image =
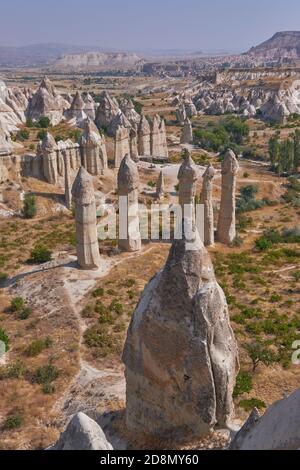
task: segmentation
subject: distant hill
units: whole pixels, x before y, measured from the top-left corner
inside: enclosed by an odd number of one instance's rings
[[[0,46],[0,67],[25,67],[29,66],[31,67],[48,65],[56,61],[61,56],[65,54],[76,53],[82,53],[90,51],[101,51],[101,47],[89,46],[80,46],[63,44],[49,43],[45,44],[38,44],[18,47]]]
[[[300,31],[285,31],[283,32],[278,32],[269,39],[265,41],[257,46],[250,49],[247,54],[255,55],[255,56],[268,58],[281,59],[285,58],[296,59],[300,59]]]
[[[88,53],[74,54],[67,54],[58,59],[50,68],[51,70],[56,71],[72,72],[89,71],[121,70],[125,70],[131,69],[143,64],[144,62],[136,53],[116,52],[86,52]]]

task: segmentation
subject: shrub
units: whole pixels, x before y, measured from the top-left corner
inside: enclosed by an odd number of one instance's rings
[[[26,127],[30,128],[34,127],[34,123],[33,123],[32,119],[28,118],[26,121]]]
[[[95,315],[92,314],[94,314],[94,310],[93,306],[89,305],[88,305],[86,306],[85,306],[83,310],[81,312],[81,316],[84,318],[91,318]]]
[[[248,372],[244,371],[240,371],[237,376],[236,381],[236,383],[233,394],[233,397],[237,397],[243,394],[243,393],[247,393],[251,391],[253,385],[252,382],[252,378],[250,374]]]
[[[32,312],[32,309],[28,307],[26,307],[22,309],[18,314],[18,319],[21,320],[25,320],[29,318]]]
[[[155,182],[151,180],[147,182],[147,185],[152,188],[154,188],[156,186],[156,182]]]
[[[22,141],[26,140],[28,139],[30,134],[28,130],[26,129],[23,129],[19,130],[17,134],[17,138]]]
[[[116,299],[114,299],[111,303],[109,307],[110,310],[115,312],[116,313],[121,314],[123,311],[123,305]]]
[[[3,429],[6,430],[10,430],[15,429],[21,427],[24,421],[23,415],[18,412],[15,412],[6,418],[6,419],[3,425]]]
[[[40,118],[37,124],[37,126],[43,129],[48,129],[46,128],[50,127],[50,119],[48,117],[44,116]]]
[[[12,299],[10,305],[10,311],[13,312],[20,312],[24,307],[24,301],[22,297],[19,296]]]
[[[46,394],[53,394],[55,392],[55,388],[53,384],[46,382],[48,383],[43,384],[42,389],[43,393]]]
[[[47,365],[39,367],[36,371],[33,377],[33,381],[36,383],[43,385],[44,384],[49,384],[57,379],[59,375],[59,370],[55,366],[51,364],[47,364]]]
[[[239,406],[248,412],[252,411],[254,408],[261,409],[266,408],[266,403],[261,400],[254,398],[250,399],[247,399],[240,401]]]
[[[43,245],[37,245],[31,252],[31,256],[30,261],[33,263],[40,264],[45,263],[51,261],[52,256],[52,252]]]
[[[46,137],[47,133],[48,132],[44,129],[43,129],[39,131],[37,135],[38,139],[42,140]]]
[[[95,297],[100,297],[104,295],[104,289],[102,288],[98,288],[94,290],[92,294],[94,298]]]
[[[252,362],[253,372],[255,372],[259,364],[262,363],[267,366],[268,366],[275,362],[278,362],[278,356],[272,351],[264,344],[258,341],[252,343],[245,346],[245,350],[246,349]]]
[[[39,355],[46,347],[45,341],[43,340],[33,340],[28,346],[25,351],[25,354],[29,357],[35,357]]]
[[[24,198],[23,209],[23,214],[26,219],[31,219],[34,217],[35,217],[37,211],[36,206],[36,199],[34,195],[26,194]]]
[[[0,380],[7,379],[19,378],[22,377],[25,371],[25,367],[23,362],[19,360],[15,362],[4,367],[0,369]]]

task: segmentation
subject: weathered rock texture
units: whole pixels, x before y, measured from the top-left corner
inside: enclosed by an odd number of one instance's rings
[[[96,210],[94,190],[92,178],[84,167],[80,167],[72,188],[72,194],[75,207],[76,235],[76,243],[78,263],[81,268],[86,270],[97,269],[100,265],[100,259],[97,232],[97,227]]]
[[[121,112],[119,108],[118,104],[114,98],[111,98],[107,91],[103,91],[101,94],[99,104],[96,115],[96,119],[95,121],[98,128],[107,128],[110,124],[112,120],[115,116]]]
[[[195,219],[195,196],[196,190],[197,172],[195,164],[189,152],[186,150],[184,153],[184,160],[182,164],[179,169],[178,175],[179,185],[179,203],[182,208],[182,212],[185,218],[190,218]]]
[[[116,132],[114,146],[114,167],[119,168],[122,161],[126,154],[130,154],[130,150],[129,133],[127,128],[122,126],[118,126]]]
[[[64,432],[61,434],[59,439],[55,445],[49,450],[111,450],[113,449],[110,443],[108,442],[104,433],[100,426],[93,420],[83,413],[80,412],[73,416]]]
[[[264,415],[260,417],[257,411],[252,412],[248,420],[233,440],[230,447],[233,450],[298,450],[300,446],[300,388],[288,397],[276,402],[268,408]]]
[[[27,112],[27,116],[34,121],[38,121],[41,117],[45,116],[49,118],[52,125],[55,125],[62,121],[63,117],[64,110],[69,108],[69,103],[65,100],[57,92],[55,88],[49,79],[46,76],[42,81],[39,88],[34,95],[30,98],[28,107]]]
[[[63,149],[64,166],[65,186],[65,199],[66,207],[71,210],[72,204],[72,194],[71,179],[70,162],[68,154],[66,148],[64,151]]]
[[[222,189],[220,210],[219,214],[217,234],[218,234],[218,239],[221,243],[228,244],[232,243],[236,236],[236,202],[235,198],[236,188],[236,176],[239,170],[239,166],[236,157],[232,150],[228,150],[225,155],[222,164]]]
[[[155,115],[151,123],[150,150],[152,156],[157,157],[168,157],[165,124],[163,119],[161,119],[159,115]]]
[[[200,200],[200,204],[204,204],[204,221],[203,219],[204,227],[204,244],[207,246],[212,246],[214,243],[214,223],[213,200],[212,196],[213,192],[213,180],[215,172],[213,167],[211,164],[207,166],[206,170],[203,175],[203,183],[201,195]]]
[[[94,175],[98,175],[102,173],[107,167],[107,155],[105,142],[104,137],[101,137],[96,127],[92,121],[88,117],[85,122],[85,129],[80,141],[81,159],[83,165],[90,174]]]
[[[157,181],[156,188],[156,198],[159,200],[163,198],[164,197],[165,189],[163,172],[161,170]]]
[[[186,438],[188,434],[200,436],[210,432],[216,424],[226,426],[233,412],[232,394],[238,366],[237,345],[230,325],[226,299],[222,290],[215,280],[213,269],[209,256],[198,235],[193,243],[189,243],[184,239],[174,240],[165,267],[146,286],[134,314],[128,330],[123,356],[125,366],[126,388],[126,420],[128,428],[134,431],[158,436],[162,438]]]
[[[131,158],[128,153],[123,159],[120,166],[118,174],[118,191],[119,197],[122,196],[127,199],[127,217],[119,206],[119,248],[124,251],[137,251],[141,249],[141,238],[139,224],[138,202],[139,186],[139,176],[136,164]]]
[[[149,123],[145,116],[143,115],[142,114],[138,127],[138,152],[140,156],[150,156],[151,154],[150,136],[151,132]]]
[[[136,162],[140,161],[139,160],[138,149],[137,136],[137,132],[135,128],[131,128],[129,134],[130,151],[130,155],[132,159]]]
[[[183,128],[181,138],[181,143],[184,144],[192,144],[193,142],[193,133],[192,126],[191,122],[189,118],[186,118]]]
[[[51,184],[56,184],[58,179],[58,173],[57,152],[58,148],[56,143],[52,135],[48,131],[44,139],[43,138],[41,149],[43,157],[43,166],[44,176],[47,182]]]
[[[65,111],[65,116],[66,118],[69,122],[69,124],[74,126],[81,127],[84,121],[86,120],[87,116],[85,109],[86,104],[82,98],[81,94],[77,91],[69,109]]]

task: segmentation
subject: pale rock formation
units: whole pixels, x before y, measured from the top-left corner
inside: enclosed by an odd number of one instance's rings
[[[226,427],[233,413],[232,397],[238,365],[237,345],[229,321],[228,309],[224,293],[216,281],[210,258],[199,237],[195,232],[193,242],[189,242],[184,239],[174,240],[165,267],[153,277],[145,288],[131,320],[123,353],[123,361],[125,365],[126,391],[126,423],[128,428],[136,433],[145,433],[161,438],[185,439],[189,435],[201,436],[209,433],[217,425]]]
[[[65,199],[66,207],[71,210],[72,204],[72,193],[71,180],[71,176],[69,156],[67,152],[67,149],[64,149],[62,153],[63,154],[64,162],[64,167],[65,187]]]
[[[300,389],[298,389],[286,398],[276,402],[268,408],[264,415],[260,417],[258,411],[254,410],[243,427],[235,436],[230,446],[231,450],[299,450],[300,446]]]
[[[117,128],[121,126],[127,128],[129,132],[132,127],[131,123],[130,122],[123,113],[123,112],[120,111],[112,120],[107,130],[108,135],[113,136],[117,135],[116,134]]]
[[[55,88],[51,82],[46,76],[41,83],[39,88],[29,101],[27,112],[27,116],[34,121],[38,121],[42,117],[48,117],[52,125],[56,125],[60,123],[63,119],[63,114],[65,110],[69,108],[69,103],[65,100],[57,93]]]
[[[43,161],[43,169],[44,177],[48,183],[52,184],[56,184],[58,180],[58,159],[57,154],[58,148],[56,143],[52,135],[48,131],[41,145],[41,150]]]
[[[130,154],[130,150],[129,133],[127,128],[122,126],[118,126],[116,132],[115,136],[114,149],[114,164],[115,168],[119,168],[122,161],[126,154]]]
[[[111,98],[107,91],[103,91],[101,94],[98,108],[97,110],[95,122],[98,128],[108,128],[113,118],[121,112],[118,104],[115,99]]]
[[[189,119],[190,118],[197,115],[197,111],[196,107],[191,99],[187,100],[186,100],[184,104],[186,115]]]
[[[159,127],[160,139],[160,156],[167,158],[168,158],[167,136],[166,131],[165,123],[164,119],[161,119]]]
[[[218,240],[222,243],[227,244],[231,244],[234,240],[236,236],[236,213],[235,215],[236,207],[236,177],[239,170],[239,166],[235,155],[232,150],[228,150],[225,155],[222,164],[222,185],[221,202],[217,230]]]
[[[185,218],[192,218],[194,221],[195,215],[194,207],[195,201],[196,188],[197,174],[197,170],[194,162],[189,152],[186,150],[184,153],[184,160],[182,164],[179,169],[178,175],[179,185],[179,204],[181,205],[183,213],[185,216]]]
[[[100,426],[93,420],[84,413],[80,412],[72,417],[65,430],[60,436],[56,444],[49,449],[52,450],[113,450],[112,445],[108,442],[104,433]]]
[[[213,166],[209,164],[206,169],[203,175],[203,183],[201,195],[200,200],[200,204],[204,204],[204,221],[203,219],[204,227],[204,243],[206,246],[210,246],[214,245],[214,222],[213,201],[212,197],[213,189],[213,180],[215,173]]]
[[[187,117],[185,108],[183,104],[181,103],[179,107],[176,111],[176,118],[178,122],[180,125],[184,125],[184,123]]]
[[[165,188],[163,172],[161,170],[157,181],[156,188],[156,198],[159,200],[163,199],[165,192]]]
[[[181,144],[192,144],[193,142],[193,133],[192,126],[191,122],[189,118],[186,118],[182,131],[181,138]]]
[[[138,125],[140,120],[140,116],[136,111],[133,103],[131,99],[129,98],[125,98],[121,101],[120,106],[120,108],[123,113],[133,127],[137,126]]]
[[[95,120],[96,116],[96,104],[93,98],[89,93],[85,93],[83,96],[84,104],[84,111],[89,118],[93,121]]]
[[[151,128],[151,132],[150,141],[151,145],[150,147],[151,155],[157,157],[162,156],[161,153],[161,136],[160,125],[161,121],[159,116],[155,115],[152,120],[150,128]]]
[[[99,134],[98,130],[92,121],[88,117],[85,122],[85,127],[84,132],[80,140],[81,157],[82,163],[84,167],[90,174],[94,175],[98,175],[102,174],[105,169],[107,169],[107,155],[105,142],[104,138]]]
[[[139,176],[137,166],[128,153],[122,160],[118,173],[118,191],[119,197],[124,196],[127,198],[127,204],[128,208],[127,213],[127,221],[123,212],[119,209],[119,250],[132,252],[141,250],[141,238],[139,226],[138,200],[139,190]]]
[[[76,243],[78,264],[82,269],[87,270],[98,269],[100,265],[100,259],[97,232],[97,227],[96,210],[94,190],[92,178],[85,168],[81,167],[79,170],[74,182],[72,189],[72,193],[75,210],[76,232]]]
[[[150,136],[151,132],[149,123],[145,116],[143,115],[142,114],[138,127],[138,152],[140,156],[150,156],[151,154]]]
[[[83,123],[86,119],[87,115],[85,111],[85,103],[82,98],[82,97],[78,90],[76,93],[69,109],[65,111],[65,116],[71,126],[81,127]]]
[[[138,148],[137,136],[137,132],[135,128],[131,128],[129,132],[130,150],[130,155],[133,160],[137,163],[139,161]]]
[[[12,150],[12,146],[10,140],[9,135],[3,128],[0,121],[0,156],[9,155],[11,154]]]

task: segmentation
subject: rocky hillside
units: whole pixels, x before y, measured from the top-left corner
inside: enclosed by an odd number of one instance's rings
[[[261,57],[279,59],[287,58],[294,59],[300,59],[300,31],[286,31],[284,32],[278,32],[269,39],[255,47],[252,47],[248,53],[249,54]]]
[[[129,69],[143,64],[143,61],[140,57],[133,53],[118,52],[114,53],[88,52],[89,53],[73,54],[67,54],[58,59],[51,68],[53,70],[74,71],[119,70]]]

